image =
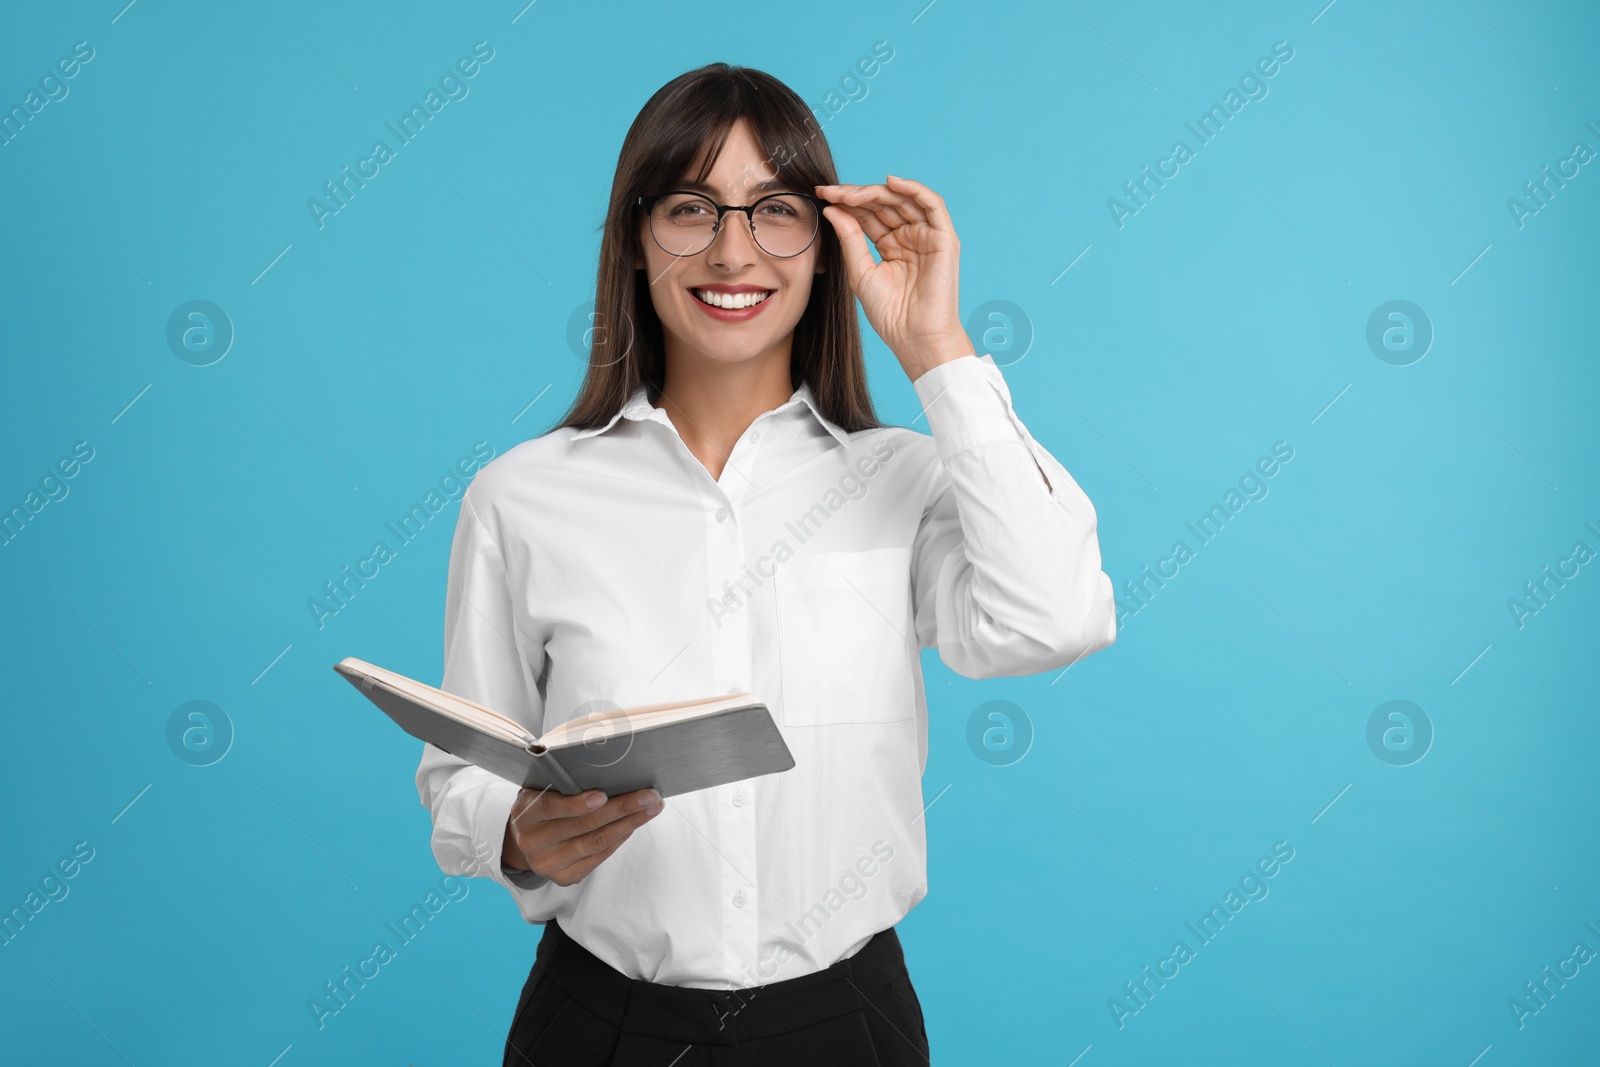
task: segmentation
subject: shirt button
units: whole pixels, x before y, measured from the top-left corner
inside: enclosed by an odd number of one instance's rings
[[[733,805],[737,807],[743,806],[744,802],[742,791],[736,791],[732,799]]]
[[[719,522],[725,522],[729,515],[728,509],[724,508],[720,508],[716,513],[716,520]]]
[[[747,899],[742,889],[736,892],[736,893],[732,899],[732,901],[736,907],[742,908],[745,904]]]
[[[761,435],[759,431],[752,431],[749,436],[749,440],[753,445],[759,441]]]

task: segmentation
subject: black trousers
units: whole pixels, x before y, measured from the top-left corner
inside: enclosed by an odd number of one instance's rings
[[[810,1067],[925,1067],[930,1061],[922,1011],[905,966],[901,945],[893,926],[878,933],[854,955],[822,971],[761,986],[725,991],[650,983],[625,976],[582,947],[553,921],[547,923],[510,1027],[503,1067]]]

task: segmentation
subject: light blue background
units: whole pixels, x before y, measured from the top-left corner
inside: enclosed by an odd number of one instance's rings
[[[1002,299],[1022,307],[1035,337],[1026,356],[995,343],[1023,419],[1095,501],[1106,568],[1119,587],[1155,562],[1279,440],[1294,459],[1098,653],[1062,675],[970,682],[928,656],[930,894],[899,927],[938,1063],[1573,1064],[1593,1062],[1600,1037],[1600,964],[1590,963],[1520,1030],[1506,1002],[1600,927],[1595,654],[1600,568],[1590,563],[1519,630],[1506,602],[1600,526],[1595,400],[1600,164],[1591,163],[1520,229],[1505,204],[1580,139],[1600,150],[1600,18],[1589,4],[1137,4],[822,3],[766,12],[746,4],[386,4],[104,2],[8,10],[0,40],[0,104],[9,109],[80,39],[96,56],[1,154],[4,390],[0,503],[9,510],[81,439],[96,456],[0,555],[9,764],[1,905],[9,910],[80,840],[96,855],[0,955],[5,1060],[35,1064],[495,1064],[538,937],[499,888],[478,880],[319,1032],[306,1003],[439,881],[412,778],[419,745],[377,718],[328,667],[355,654],[437,681],[452,505],[320,631],[305,604],[481,439],[500,452],[552,425],[582,376],[566,324],[592,292],[601,218],[623,132],[650,93],[680,72],[719,58],[772,71],[816,107],[879,39],[895,56],[824,128],[846,182],[913,176],[945,196],[962,242],[962,312]],[[495,59],[320,231],[305,204],[480,39]],[[1296,852],[1255,901],[1120,1030],[1107,1005],[1280,840]],[[224,360],[195,368],[167,349],[167,317],[191,298],[217,302],[238,332]],[[1366,745],[1367,717],[1396,697],[1421,705],[1437,734],[1421,762],[1392,767]],[[1367,317],[1392,298],[1419,303],[1436,331],[1425,359],[1392,367],[1366,346]],[[220,704],[237,734],[220,763],[187,766],[165,740],[173,709],[195,698]],[[991,767],[965,741],[973,709],[997,697],[1023,708],[1036,736],[1020,762]],[[1208,146],[1184,130],[1279,40],[1295,55]],[[1197,156],[1120,230],[1105,203],[1182,137]],[[891,353],[868,335],[873,391],[886,421],[927,427]]]

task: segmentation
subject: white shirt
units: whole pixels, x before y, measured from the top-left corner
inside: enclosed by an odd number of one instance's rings
[[[576,941],[629,978],[720,990],[760,985],[825,969],[904,917],[927,892],[923,776],[929,725],[918,649],[934,646],[949,669],[969,678],[1021,675],[1063,667],[1115,640],[1113,586],[1101,567],[1094,507],[1078,485],[1018,420],[1002,374],[987,354],[945,362],[914,380],[932,436],[897,426],[848,433],[823,418],[807,385],[750,424],[715,480],[641,388],[603,428],[560,428],[514,447],[482,468],[464,496],[449,561],[443,688],[515,718],[536,735],[589,711],[748,691],[767,704],[796,762],[792,769],[675,797],[584,879],[568,887],[501,868],[502,839],[517,786],[427,744],[415,780],[433,821],[432,850],[445,873],[483,875],[508,887],[526,922],[556,920]]]

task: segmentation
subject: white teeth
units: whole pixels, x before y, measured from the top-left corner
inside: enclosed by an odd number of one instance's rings
[[[752,306],[765,300],[772,292],[750,292],[735,294],[720,293],[704,290],[693,290],[694,295],[704,303],[727,309],[737,309]]]

